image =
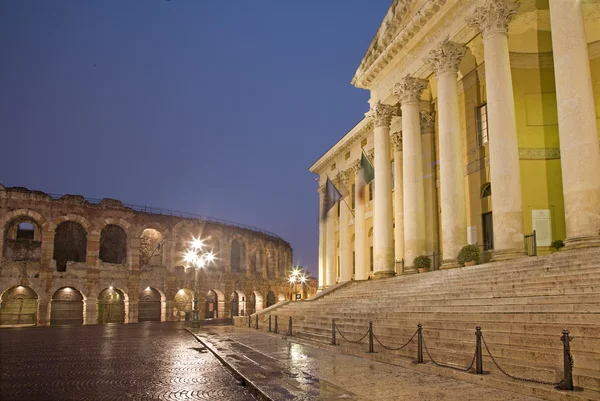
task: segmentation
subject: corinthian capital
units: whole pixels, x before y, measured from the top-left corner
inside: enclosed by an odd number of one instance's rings
[[[466,53],[466,47],[460,44],[450,41],[447,39],[440,43],[437,47],[430,51],[427,57],[423,61],[431,65],[436,75],[439,75],[446,72],[458,72],[458,67],[462,58]]]
[[[398,151],[402,151],[402,132],[400,131],[395,133],[393,133],[390,137],[392,145],[393,143],[394,149],[394,150]]]
[[[350,178],[349,172],[345,171],[340,171],[342,172],[339,172],[336,178],[337,180],[347,188],[349,184]]]
[[[323,186],[318,187],[318,191],[320,200],[323,200],[325,196],[325,185],[321,185]]]
[[[399,98],[401,104],[405,104],[419,102],[422,91],[426,88],[428,83],[427,80],[411,77],[407,74],[400,82],[395,84],[393,91],[393,95]]]
[[[359,158],[350,164],[350,168],[354,173],[358,173],[358,172],[360,169],[360,163],[361,159]]]
[[[420,111],[420,122],[421,130],[422,134],[429,134],[434,132],[435,116],[435,112]]]
[[[502,34],[507,35],[508,29],[508,24],[512,16],[516,14],[519,4],[512,2],[508,2],[504,0],[486,0],[483,6],[477,8],[474,14],[467,18],[467,23],[471,26],[477,27],[483,35],[484,39],[495,34]]]
[[[369,112],[365,113],[365,116],[372,119],[374,123],[375,127],[383,126],[387,127],[390,125],[392,117],[397,114],[395,112],[395,107],[384,104],[383,105],[379,100],[376,105],[371,108]]]

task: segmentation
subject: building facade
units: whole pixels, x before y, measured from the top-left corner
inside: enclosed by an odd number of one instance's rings
[[[321,208],[326,176],[351,190],[346,201],[331,209],[319,226],[319,288],[341,281],[383,277],[414,271],[413,262],[418,255],[429,255],[436,262],[434,268],[456,267],[457,254],[465,244],[479,244],[489,261],[524,256],[524,237],[535,230],[539,252],[550,252],[552,240],[563,240],[568,248],[600,246],[600,159],[598,121],[600,114],[600,3],[577,0],[523,0],[517,3],[506,0],[394,0],[352,80],[354,87],[370,90],[370,107],[364,118],[309,168],[320,177]],[[360,202],[356,180],[362,149],[373,159],[375,178],[363,194],[366,202]]]
[[[89,200],[77,195],[51,196],[46,193],[19,188],[7,188],[0,186],[0,325],[92,324],[96,323],[154,321],[175,321],[190,318],[195,290],[199,293],[199,318],[225,318],[252,313],[281,301],[295,299],[295,289],[286,281],[292,266],[292,247],[277,235],[257,229],[211,219],[179,217],[163,211],[127,206],[114,199]],[[194,237],[202,239],[206,249],[214,253],[216,260],[203,269],[185,268],[184,255]]]

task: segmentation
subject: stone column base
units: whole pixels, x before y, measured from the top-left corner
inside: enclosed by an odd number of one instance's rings
[[[490,262],[494,262],[499,261],[515,259],[526,257],[528,256],[525,251],[521,249],[508,249],[504,250],[494,250],[490,252],[492,256]]]
[[[564,241],[565,245],[564,250],[568,250],[586,248],[596,247],[600,247],[600,235],[586,235],[582,236],[570,237]]]
[[[386,278],[393,277],[396,275],[395,271],[391,270],[387,270],[385,271],[380,271],[374,272],[373,277],[375,279],[381,279]]]
[[[414,268],[414,266],[405,266],[401,274],[404,275],[409,275],[418,273],[417,269]]]
[[[440,265],[440,270],[446,269],[450,269],[455,268],[462,267],[457,261],[457,260],[450,259],[448,260],[443,260],[441,266]]]

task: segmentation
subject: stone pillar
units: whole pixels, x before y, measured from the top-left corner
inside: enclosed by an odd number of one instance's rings
[[[87,233],[87,239],[86,262],[88,267],[97,268],[99,260],[100,238],[100,233],[98,232],[92,231]]]
[[[246,277],[251,279],[252,275],[252,266],[251,259],[252,253],[250,247],[246,246],[246,244],[244,244],[245,253],[244,257],[245,259],[246,273]]]
[[[428,85],[426,80],[406,76],[401,82],[396,84],[393,91],[394,95],[400,99],[402,115],[403,169],[404,176],[403,180],[404,208],[404,243],[405,267],[411,267],[416,256],[425,255],[425,227],[423,171],[419,103],[422,90]]]
[[[326,219],[323,218],[324,201],[325,191],[325,185],[318,187],[319,197],[319,238],[318,271],[318,292],[324,289],[326,285],[325,275],[326,259],[326,240],[327,230]]]
[[[356,178],[360,169],[360,157],[358,160],[352,163],[352,169],[355,173],[355,215],[354,219],[355,239],[354,245],[355,259],[355,280],[367,280],[369,275],[370,268],[367,259],[366,232],[365,208],[366,198],[363,193],[367,190],[362,187],[362,194]]]
[[[593,91],[581,0],[550,0],[551,29],[557,100],[563,190],[566,225],[566,249],[593,246],[600,246],[600,152]]]
[[[327,231],[326,236],[326,254],[325,277],[325,285],[328,287],[336,284],[337,267],[336,264],[336,246],[335,223],[335,217],[337,214],[337,207],[333,206],[327,213],[326,228]]]
[[[366,115],[374,120],[374,149],[376,156],[374,163],[375,179],[375,187],[373,211],[373,231],[374,273],[374,278],[383,278],[395,275],[393,232],[392,197],[392,186],[389,130],[392,117],[395,113],[395,108],[378,102]]]
[[[37,321],[37,325],[42,326],[46,326],[50,325],[50,321],[49,316],[50,318],[51,299],[45,296],[39,298],[38,302]]]
[[[394,149],[394,241],[394,250],[397,274],[403,274],[403,271],[398,271],[401,267],[404,256],[404,211],[403,188],[403,165],[402,142],[402,133],[400,132],[392,134],[391,139]]]
[[[509,19],[517,12],[518,4],[514,3],[508,4],[503,0],[487,0],[482,7],[478,7],[473,15],[468,19],[468,23],[479,28],[483,36],[487,101],[490,163],[490,177],[492,193],[493,212],[494,248],[492,260],[508,259],[525,255],[524,248],[522,200],[515,108],[507,36]]]
[[[342,199],[340,205],[340,220],[339,227],[340,249],[340,282],[350,281],[352,277],[352,249],[350,231],[348,226],[351,213],[349,209],[349,204],[348,199]],[[350,172],[344,171],[339,175],[340,182],[345,188],[349,188],[349,176]]]
[[[84,310],[84,324],[98,324],[97,309],[97,298],[92,296],[93,297],[87,297],[85,301]]]
[[[129,260],[129,270],[139,270],[140,266],[140,251],[141,237],[132,237],[129,241],[129,248],[128,252]]]
[[[48,223],[44,227],[41,234],[41,269],[48,269],[54,267],[52,263],[54,255],[54,241],[55,235],[56,225]]]
[[[437,77],[438,95],[438,107],[440,163],[441,216],[443,263],[441,268],[458,267],[456,259],[461,247],[467,244],[467,235],[466,200],[463,165],[461,131],[459,117],[459,105],[457,81],[459,64],[466,51],[466,47],[450,41],[445,40],[430,52],[426,60],[432,67]]]
[[[438,243],[438,216],[435,159],[436,160],[434,140],[435,112],[420,111],[421,121],[421,141],[423,154],[424,190],[426,239],[425,246],[427,254],[437,253],[439,248]]]

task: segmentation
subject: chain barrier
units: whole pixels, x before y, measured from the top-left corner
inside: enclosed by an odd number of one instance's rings
[[[436,366],[448,368],[461,371],[467,372],[471,370],[475,362],[477,354],[477,348],[475,351],[472,359],[470,363],[467,368],[463,368],[456,366],[448,365],[440,363],[439,363],[433,359],[426,345],[424,338],[423,337],[422,342],[424,347],[429,358]]]
[[[270,317],[270,315],[264,320],[261,319],[262,324],[263,323],[267,323],[269,321]]]
[[[346,338],[342,332],[340,331],[338,326],[336,324],[336,327],[335,327],[337,331],[342,337],[345,341],[352,343],[358,344],[359,343],[369,334],[370,330],[367,330],[365,334],[357,341],[352,341]]]
[[[375,339],[383,348],[391,351],[395,351],[400,350],[404,348],[410,344],[418,333],[418,330],[415,331],[415,332],[409,340],[403,345],[397,348],[389,347],[383,344],[373,332],[373,335]]]

